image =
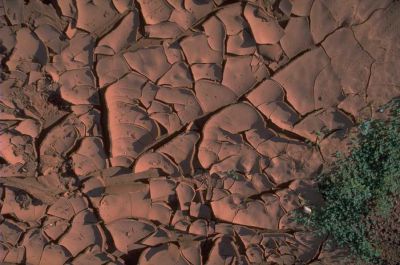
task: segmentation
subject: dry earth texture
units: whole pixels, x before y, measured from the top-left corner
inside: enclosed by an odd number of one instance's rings
[[[292,222],[290,216],[307,200],[317,204],[322,200],[312,180],[333,158],[332,154],[346,148],[346,135],[361,118],[380,117],[375,108],[400,95],[400,2],[389,0],[291,0],[269,1],[179,0],[74,0],[45,1],[1,0],[0,5],[0,199],[0,262],[7,264],[49,265],[54,264],[151,264],[155,265],[284,264],[345,264],[341,251],[327,247],[326,240]]]

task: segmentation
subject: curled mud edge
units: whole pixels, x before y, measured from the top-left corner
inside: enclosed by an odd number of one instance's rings
[[[176,264],[189,265],[238,264],[339,264],[347,254],[345,250],[328,246],[325,239],[291,220],[297,208],[309,213],[323,201],[313,180],[332,161],[336,152],[346,153],[348,136],[359,119],[381,117],[382,113],[369,111],[400,95],[400,73],[397,64],[400,36],[397,30],[400,26],[400,1],[349,0],[344,3],[332,0],[276,0],[272,1],[118,0],[74,1],[2,0],[0,7],[0,264]]]

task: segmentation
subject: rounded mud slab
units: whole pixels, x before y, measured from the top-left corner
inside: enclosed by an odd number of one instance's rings
[[[346,151],[349,132],[360,119],[381,116],[375,110],[381,105],[400,95],[400,45],[400,1],[352,0],[347,1],[321,0],[228,1],[224,0],[110,0],[78,1],[2,0],[0,7],[0,263],[43,265],[50,264],[183,264],[191,265],[238,264],[341,264],[340,250],[325,247],[326,239],[308,231],[291,219],[295,210],[302,207],[305,200],[318,205],[322,200],[312,179],[321,172],[337,151]]]

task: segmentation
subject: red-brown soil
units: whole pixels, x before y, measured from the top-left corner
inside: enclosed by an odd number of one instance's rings
[[[392,0],[277,0],[273,1],[175,0],[1,0],[0,6],[0,262],[7,264],[49,265],[54,264],[178,264],[182,265],[259,264],[343,264],[344,256],[339,250],[327,248],[324,239],[293,223],[290,218],[305,199],[317,205],[321,199],[312,180],[332,159],[335,152],[346,148],[346,135],[359,119],[380,116],[374,109],[400,94],[400,15],[400,2]]]

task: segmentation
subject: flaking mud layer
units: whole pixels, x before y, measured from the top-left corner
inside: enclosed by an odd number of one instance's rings
[[[45,1],[1,0],[0,5],[0,198],[0,262],[7,264],[185,264],[190,265],[249,264],[338,264],[346,253],[326,246],[326,238],[318,236],[293,222],[290,217],[305,201],[318,206],[322,200],[312,180],[333,158],[332,153],[346,150],[346,136],[358,119],[378,116],[373,109],[400,94],[400,71],[397,62],[400,55],[400,2],[388,0],[282,0],[278,1],[170,0],[75,0]]]

